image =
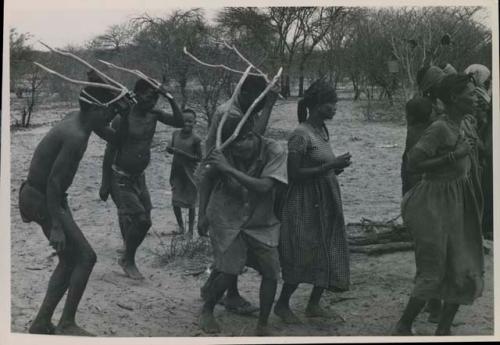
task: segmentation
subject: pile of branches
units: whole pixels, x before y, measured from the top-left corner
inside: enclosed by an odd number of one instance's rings
[[[395,222],[400,216],[385,222],[375,221],[364,218],[358,223],[351,223],[347,224],[347,229],[349,248],[351,253],[363,253],[369,255],[377,255],[401,251],[413,250],[414,246],[412,237],[410,231],[403,225]]]

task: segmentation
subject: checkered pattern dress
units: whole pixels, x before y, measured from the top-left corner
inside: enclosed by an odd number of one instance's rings
[[[346,291],[349,287],[350,276],[349,265],[349,253],[346,236],[340,189],[335,173],[332,170],[324,175],[311,178],[306,181],[294,181],[290,179],[282,211],[282,225],[279,249],[282,268],[283,281],[291,284],[308,283],[334,291]],[[314,167],[335,157],[329,143],[307,123],[301,123],[293,133],[288,142],[289,154],[298,154],[302,156],[302,167]]]

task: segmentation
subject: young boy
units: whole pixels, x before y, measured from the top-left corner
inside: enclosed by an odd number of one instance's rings
[[[200,212],[202,223],[199,227],[208,228],[214,251],[215,262],[213,268],[219,272],[206,287],[205,301],[200,319],[200,327],[207,333],[220,333],[220,328],[214,317],[213,312],[215,306],[226,290],[230,287],[246,265],[255,268],[262,276],[260,288],[260,313],[255,335],[269,335],[267,324],[269,315],[274,299],[280,270],[279,255],[277,249],[280,223],[274,212],[275,195],[277,185],[287,183],[287,162],[285,150],[275,141],[261,136],[252,131],[254,125],[252,116],[243,127],[238,137],[223,153],[217,150],[212,151],[207,160],[212,169],[203,177],[200,186],[200,200],[206,200],[205,207]],[[230,116],[223,126],[222,139],[227,139],[235,129],[241,117],[237,116]]]
[[[202,159],[201,144],[201,140],[193,131],[193,127],[196,122],[196,113],[190,109],[183,110],[184,128],[173,132],[170,145],[165,149],[168,153],[173,154],[173,158],[170,176],[170,183],[172,190],[172,204],[174,212],[179,228],[178,233],[183,234],[185,231],[181,208],[189,208],[189,226],[188,235],[191,239],[193,236],[195,213],[195,209],[197,202],[197,189],[193,175],[198,163]]]
[[[88,336],[93,335],[76,324],[75,315],[96,260],[96,254],[73,218],[67,199],[67,191],[72,183],[80,162],[86,150],[89,138],[92,132],[102,132],[116,114],[114,110],[94,106],[80,100],[80,111],[70,113],[47,133],[35,149],[31,162],[27,178],[21,186],[19,193],[19,209],[24,222],[35,222],[40,225],[51,246],[56,250],[59,262],[50,279],[46,295],[37,315],[29,328],[29,333],[44,334],[58,334]],[[86,91],[102,102],[109,101],[115,97],[105,90],[86,87]],[[57,328],[53,325],[51,320],[55,309],[67,290],[68,294]],[[125,106],[120,108],[127,113],[129,107]]]

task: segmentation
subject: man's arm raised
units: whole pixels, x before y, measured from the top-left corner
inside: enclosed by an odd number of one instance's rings
[[[160,110],[154,109],[150,112],[157,115],[157,119],[164,124],[179,128],[182,128],[184,125],[183,116],[182,112],[178,106],[174,99],[167,98],[171,106],[173,113],[173,115]]]

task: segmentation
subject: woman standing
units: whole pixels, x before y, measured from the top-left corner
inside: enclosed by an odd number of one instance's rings
[[[408,153],[418,141],[430,124],[442,114],[444,107],[437,96],[437,87],[446,74],[439,68],[440,67],[428,65],[421,68],[417,73],[416,79],[421,95],[413,98],[406,104],[407,124],[407,134],[404,153],[402,159],[401,171],[403,196],[421,180],[422,176],[422,172],[408,169]],[[437,299],[430,299],[424,311],[429,311],[428,321],[435,323],[439,321],[442,305],[441,301]]]
[[[481,177],[481,187],[483,198],[483,216],[482,220],[483,236],[489,239],[493,239],[493,171],[492,142],[492,116],[491,93],[491,73],[486,66],[478,64],[473,64],[466,68],[464,73],[472,75],[476,85],[475,89],[477,100],[474,117],[478,123],[477,132],[482,145],[480,153],[481,168],[482,172]]]
[[[428,127],[418,142],[409,153],[408,164],[424,173],[422,181],[405,195],[402,205],[402,213],[405,223],[414,235],[417,272],[415,282],[411,297],[405,310],[395,329],[394,335],[412,335],[411,326],[427,299],[442,299],[444,304],[435,335],[449,335],[452,322],[460,304],[471,304],[483,291],[483,255],[481,231],[481,215],[471,176],[471,146],[461,128],[461,123],[465,115],[472,112],[475,100],[474,85],[469,77],[463,74],[447,75],[440,83],[438,94],[445,106],[445,113]]]
[[[320,307],[319,303],[323,290],[344,291],[349,288],[349,253],[347,244],[340,189],[336,176],[351,164],[349,152],[336,157],[330,146],[329,134],[324,122],[335,115],[337,97],[334,89],[322,80],[318,80],[311,85],[298,105],[299,119],[305,119],[294,131],[288,142],[288,165],[289,185],[286,195],[282,212],[282,222],[280,244],[280,255],[284,284],[278,301],[274,309],[275,314],[288,323],[300,322],[290,309],[288,301],[300,282],[314,285],[305,314],[310,317],[327,317],[328,313]]]

